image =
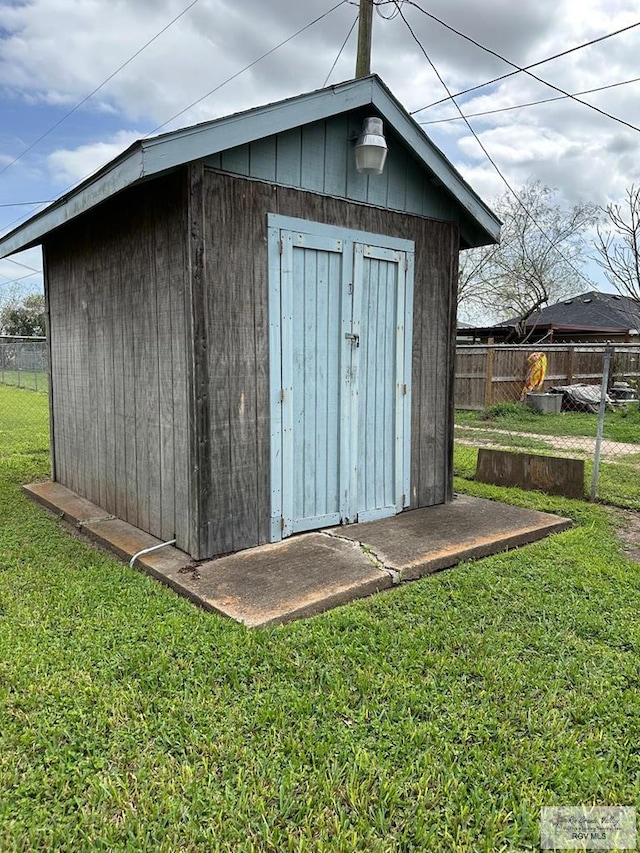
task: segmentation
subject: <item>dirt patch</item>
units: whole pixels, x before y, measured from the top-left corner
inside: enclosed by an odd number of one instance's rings
[[[616,522],[617,533],[622,542],[625,554],[631,559],[640,563],[640,513],[628,510],[620,509],[613,510],[617,523]]]
[[[581,458],[588,456],[593,457],[595,450],[595,438],[580,436],[557,436],[551,435],[463,425],[456,425],[456,431],[464,435],[466,440],[459,441],[465,444],[481,444],[498,441],[497,436],[503,435],[511,438],[510,443],[515,444],[518,438],[529,441],[539,442],[563,451],[563,455],[570,457],[577,456]],[[631,456],[633,462],[637,461],[638,454],[640,450],[640,444],[634,443],[615,442],[603,439],[601,449],[601,459],[608,462],[625,462],[624,456]],[[485,440],[480,434],[484,432],[489,435]]]

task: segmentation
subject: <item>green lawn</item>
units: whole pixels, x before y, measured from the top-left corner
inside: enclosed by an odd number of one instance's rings
[[[632,457],[621,457],[626,461],[618,463],[600,462],[597,496],[598,500],[610,505],[640,511],[640,467],[634,454]],[[457,442],[454,449],[454,473],[468,482],[474,480],[476,469],[478,448],[462,444]],[[521,445],[515,437],[505,436],[511,440],[507,443],[500,441],[500,436],[496,436],[496,441],[491,443],[510,450],[554,455],[554,453],[543,448],[532,446],[535,440],[525,439]],[[585,495],[590,494],[593,471],[593,461],[589,458],[585,458]]]
[[[537,851],[539,814],[542,805],[590,803],[638,805],[640,794],[640,567],[622,557],[605,507],[457,480],[457,490],[571,515],[574,529],[524,549],[462,566],[288,627],[251,632],[232,622],[201,611],[152,580],[80,542],[59,521],[28,502],[18,485],[47,473],[46,452],[25,453],[21,439],[13,452],[5,423],[0,476],[0,851],[131,851],[205,853],[212,851],[448,851]],[[46,430],[33,421],[34,445],[46,443]]]
[[[49,413],[48,396],[28,390],[15,388],[0,384],[0,457],[18,453],[32,453],[49,452]]]
[[[564,412],[559,414],[541,414],[524,405],[516,403],[506,403],[492,406],[483,411],[456,410],[456,424],[462,426],[490,429],[501,429],[518,432],[560,436],[584,436],[595,437],[598,417],[595,413]],[[605,440],[621,442],[640,443],[640,410],[637,404],[632,404],[628,407],[606,412],[603,436]]]
[[[45,371],[13,371],[0,369],[0,384],[34,390],[44,393],[48,393],[48,373]]]

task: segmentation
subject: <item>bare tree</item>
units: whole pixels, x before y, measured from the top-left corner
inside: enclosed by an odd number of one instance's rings
[[[607,218],[605,226],[597,229],[596,249],[599,255],[596,261],[604,271],[609,282],[623,295],[640,301],[640,186],[632,185],[626,192],[625,201],[621,204],[611,204],[601,209]]]
[[[517,192],[517,199],[509,193],[502,196],[492,205],[503,223],[500,245],[466,251],[461,254],[459,286],[459,306],[467,313],[482,310],[486,318],[496,321],[518,317],[522,326],[533,313],[550,302],[583,290],[592,283],[583,275],[581,268],[586,256],[584,234],[597,220],[598,207],[585,202],[566,209],[555,201],[556,190],[536,182],[527,184]]]

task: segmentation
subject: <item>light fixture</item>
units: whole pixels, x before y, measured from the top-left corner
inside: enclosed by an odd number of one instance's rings
[[[383,120],[375,117],[369,117],[364,119],[361,133],[357,140],[355,147],[356,167],[358,173],[369,175],[382,175],[388,150],[386,141],[383,134]]]

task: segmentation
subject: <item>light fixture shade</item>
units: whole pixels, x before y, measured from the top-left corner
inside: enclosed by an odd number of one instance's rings
[[[381,175],[383,171],[387,155],[387,144],[383,134],[383,120],[375,117],[369,117],[364,120],[362,130],[355,147],[356,167],[358,173],[369,175]]]

